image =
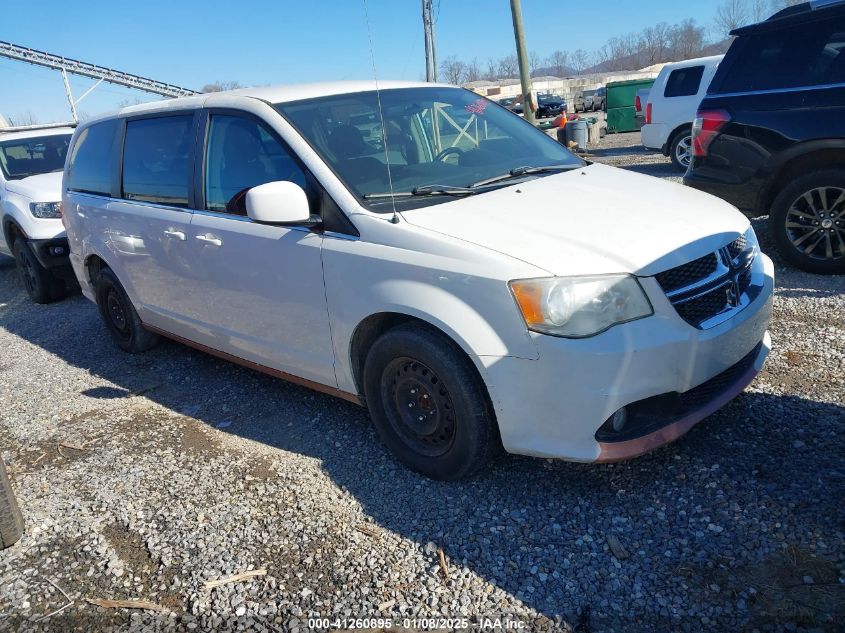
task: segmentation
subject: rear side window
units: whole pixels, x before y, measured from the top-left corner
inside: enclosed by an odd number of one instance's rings
[[[112,119],[103,122],[94,124],[82,130],[74,144],[69,161],[67,189],[71,191],[111,196],[111,179],[114,139],[117,126],[117,119]]]
[[[245,194],[250,188],[273,181],[291,181],[306,188],[306,176],[286,148],[279,143],[264,125],[250,118],[225,115],[212,115],[208,137],[205,182],[206,206],[208,210],[241,215],[246,215]]]
[[[728,53],[728,65],[719,86],[719,92],[725,93],[815,86],[845,82],[845,18],[837,17],[805,24],[791,28],[757,33],[739,38]]]
[[[671,72],[667,80],[664,92],[664,97],[673,97],[692,96],[697,94],[699,89],[704,70],[704,65],[677,69]]]
[[[188,207],[188,194],[192,168],[190,157],[193,115],[180,115],[127,121],[124,145],[122,188],[125,199],[182,207]]]

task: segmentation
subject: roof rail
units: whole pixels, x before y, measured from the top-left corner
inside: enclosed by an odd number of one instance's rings
[[[43,124],[37,124],[18,126],[14,126],[0,127],[0,134],[7,133],[25,131],[30,131],[51,129],[65,127],[77,127],[77,122],[70,121],[68,122],[62,122]]]

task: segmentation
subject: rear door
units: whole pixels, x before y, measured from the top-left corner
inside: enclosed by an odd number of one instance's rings
[[[706,88],[702,89],[705,70],[705,64],[676,68],[669,73],[663,91],[663,99],[656,99],[653,103],[653,117],[657,120],[666,124],[668,132],[685,123],[692,123],[699,104],[701,100],[700,91],[703,93]],[[672,139],[667,139],[668,143]]]
[[[120,199],[112,201],[102,215],[101,221],[109,248],[119,264],[118,276],[129,291],[145,323],[158,327],[177,335],[190,338],[206,310],[203,298],[195,292],[196,268],[193,258],[190,230],[193,165],[193,153],[198,115],[193,112],[171,113],[125,119],[119,175]]]
[[[321,253],[323,236],[304,228],[266,225],[254,222],[246,215],[245,194],[249,188],[271,181],[291,180],[309,191],[311,181],[297,160],[280,138],[256,117],[235,110],[214,110],[205,112],[197,152],[204,159],[198,163],[196,178],[201,193],[199,209],[194,212],[191,228],[193,245],[197,249],[196,264],[203,274],[202,294],[206,302],[205,320],[216,349],[253,362],[327,385],[336,385],[333,354],[324,286]]]

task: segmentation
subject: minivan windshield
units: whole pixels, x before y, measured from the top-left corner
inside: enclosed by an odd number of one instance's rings
[[[468,90],[444,87],[420,87],[355,93],[277,104],[276,108],[283,114],[367,208],[377,212],[389,212],[393,205],[409,208],[443,203],[456,196],[470,195],[510,184],[519,179],[540,177],[583,166],[584,162],[547,135],[505,108]],[[384,124],[384,135],[379,110],[379,97]]]
[[[56,134],[46,136],[22,138],[0,142],[0,167],[6,179],[13,180],[44,173],[62,171],[63,169],[71,134]]]

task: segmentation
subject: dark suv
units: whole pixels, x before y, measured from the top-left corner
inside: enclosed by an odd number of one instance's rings
[[[772,239],[784,259],[804,270],[819,273],[845,273],[845,0],[818,0],[784,9],[763,22],[734,30],[736,37],[712,81],[693,125],[693,157],[684,183],[726,199],[752,217],[768,214]]]

